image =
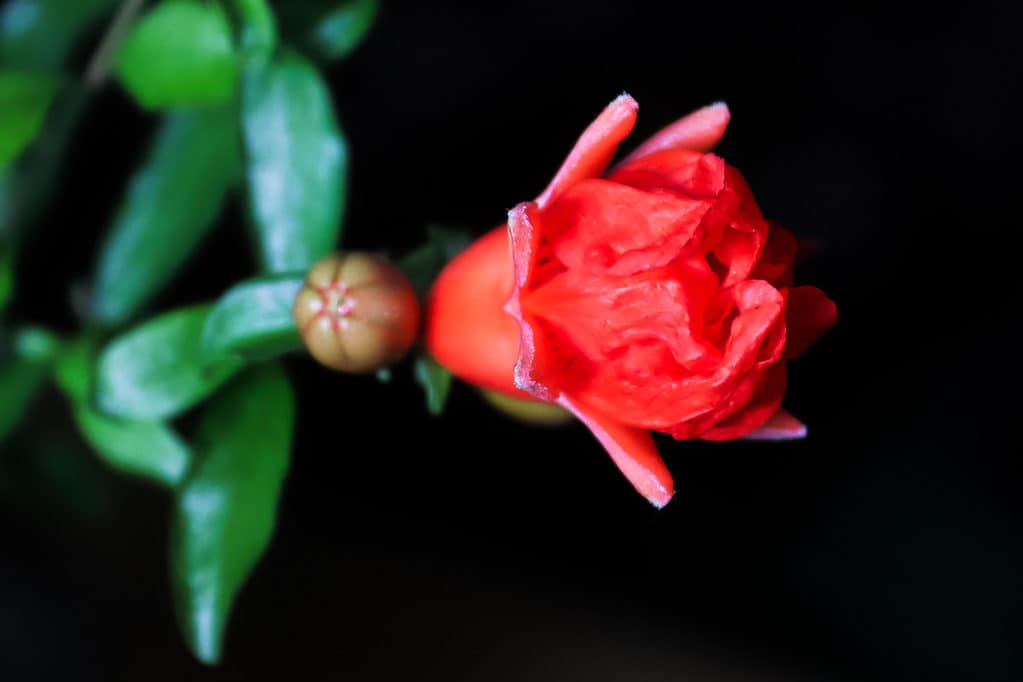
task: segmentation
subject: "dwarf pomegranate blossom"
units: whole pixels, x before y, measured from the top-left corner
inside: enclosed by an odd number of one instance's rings
[[[533,201],[521,203],[509,212],[508,224],[486,234],[447,266],[432,289],[426,323],[426,346],[439,362],[467,381],[520,398],[528,397],[566,407],[588,426],[635,488],[659,508],[670,500],[675,487],[648,431],[661,431],[679,439],[794,438],[805,435],[805,427],[780,407],[786,386],[786,361],[800,354],[838,318],[834,304],[816,287],[793,287],[792,266],[798,242],[784,227],[764,219],[743,176],[709,151],[722,136],[730,118],[725,104],[708,106],[663,129],[612,168],[607,168],[618,146],[634,126],[638,104],[626,94],[611,103],[585,131],[547,188]]]

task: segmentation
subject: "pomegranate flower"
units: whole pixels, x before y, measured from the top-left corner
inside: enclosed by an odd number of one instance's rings
[[[487,233],[447,266],[432,289],[426,320],[426,347],[441,364],[466,381],[513,396],[557,404],[572,412],[592,431],[633,486],[658,508],[670,501],[675,487],[649,432],[654,429],[680,439],[799,438],[806,427],[780,407],[786,384],[786,361],[800,354],[838,318],[834,304],[816,287],[793,287],[792,266],[798,242],[784,227],[764,219],[743,176],[710,151],[722,136],[731,116],[723,103],[703,108],[662,129],[610,170],[607,165],[634,125],[638,104],[624,94],[611,103],[584,132],[546,189],[534,200],[511,209],[507,224]]]

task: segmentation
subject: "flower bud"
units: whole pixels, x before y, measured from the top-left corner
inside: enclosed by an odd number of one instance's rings
[[[376,371],[396,361],[409,350],[417,335],[419,319],[419,303],[415,292],[406,278],[396,267],[380,257],[363,253],[346,253],[327,256],[316,263],[309,271],[304,285],[295,299],[293,316],[309,352],[319,363],[336,370],[353,373],[363,373]]]

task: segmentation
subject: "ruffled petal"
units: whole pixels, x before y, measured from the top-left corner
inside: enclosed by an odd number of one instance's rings
[[[778,408],[774,414],[762,425],[742,438],[749,440],[768,441],[795,440],[805,438],[807,434],[807,426],[783,408]]]
[[[740,410],[728,417],[715,422],[712,427],[699,434],[699,438],[710,441],[723,441],[732,440],[746,436],[767,422],[778,410],[785,392],[787,381],[787,371],[784,363],[777,363],[766,370],[753,395]]]
[[[712,150],[723,136],[730,121],[730,111],[723,101],[699,109],[663,128],[648,139],[625,158],[624,164],[666,149],[683,149],[704,152]]]
[[[627,426],[603,414],[586,409],[563,397],[558,403],[572,412],[586,425],[605,448],[615,464],[639,493],[659,509],[668,503],[674,494],[674,482],[658,451],[656,445],[648,431]]]
[[[635,123],[639,104],[628,94],[623,94],[610,103],[583,133],[548,186],[535,201],[541,207],[545,207],[567,188],[582,180],[601,175],[614,155],[618,146],[630,133]]]
[[[837,323],[837,306],[821,290],[810,286],[801,286],[789,289],[786,299],[786,315],[787,337],[785,354],[786,360],[800,356],[822,335]]]
[[[579,183],[568,190],[544,212],[544,239],[551,244],[549,251],[568,269],[595,275],[627,275],[663,266],[694,250],[700,245],[701,224],[713,202],[709,199],[684,197],[666,193],[645,191],[607,180],[590,179]]]

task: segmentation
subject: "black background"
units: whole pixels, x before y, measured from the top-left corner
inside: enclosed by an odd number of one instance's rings
[[[669,679],[1008,680],[1023,678],[1023,572],[1017,454],[1019,344],[1009,330],[1019,312],[1013,237],[1019,230],[1017,112],[1022,69],[1014,21],[977,3],[899,10],[880,5],[787,7],[778,4],[597,2],[433,3],[387,3],[368,43],[328,75],[354,159],[344,246],[402,252],[422,241],[427,222],[484,230],[502,222],[505,210],[541,190],[583,128],[613,96],[627,90],[641,105],[634,141],[687,112],[717,99],[729,102],[734,121],[718,152],[747,176],[764,212],[820,246],[796,277],[827,291],[838,304],[841,324],[791,367],[786,405],[810,425],[807,441],[787,444],[661,442],[679,494],[659,513],[634,493],[585,429],[531,430],[492,412],[464,385],[456,387],[444,418],[430,419],[404,365],[390,385],[331,374],[298,357],[286,363],[298,391],[298,435],[274,545],[237,603],[222,667],[206,670],[191,660],[175,631],[165,567],[168,498],[156,488],[104,473],[95,461],[57,477],[62,485],[0,502],[0,677],[5,680],[362,679],[567,680]],[[101,96],[77,131],[60,191],[26,243],[15,317],[71,329],[68,283],[86,278],[97,241],[153,124],[112,87]],[[253,270],[236,208],[157,307],[211,298]],[[35,411],[62,424],[60,401],[44,398]],[[56,426],[42,437],[76,447]]]

